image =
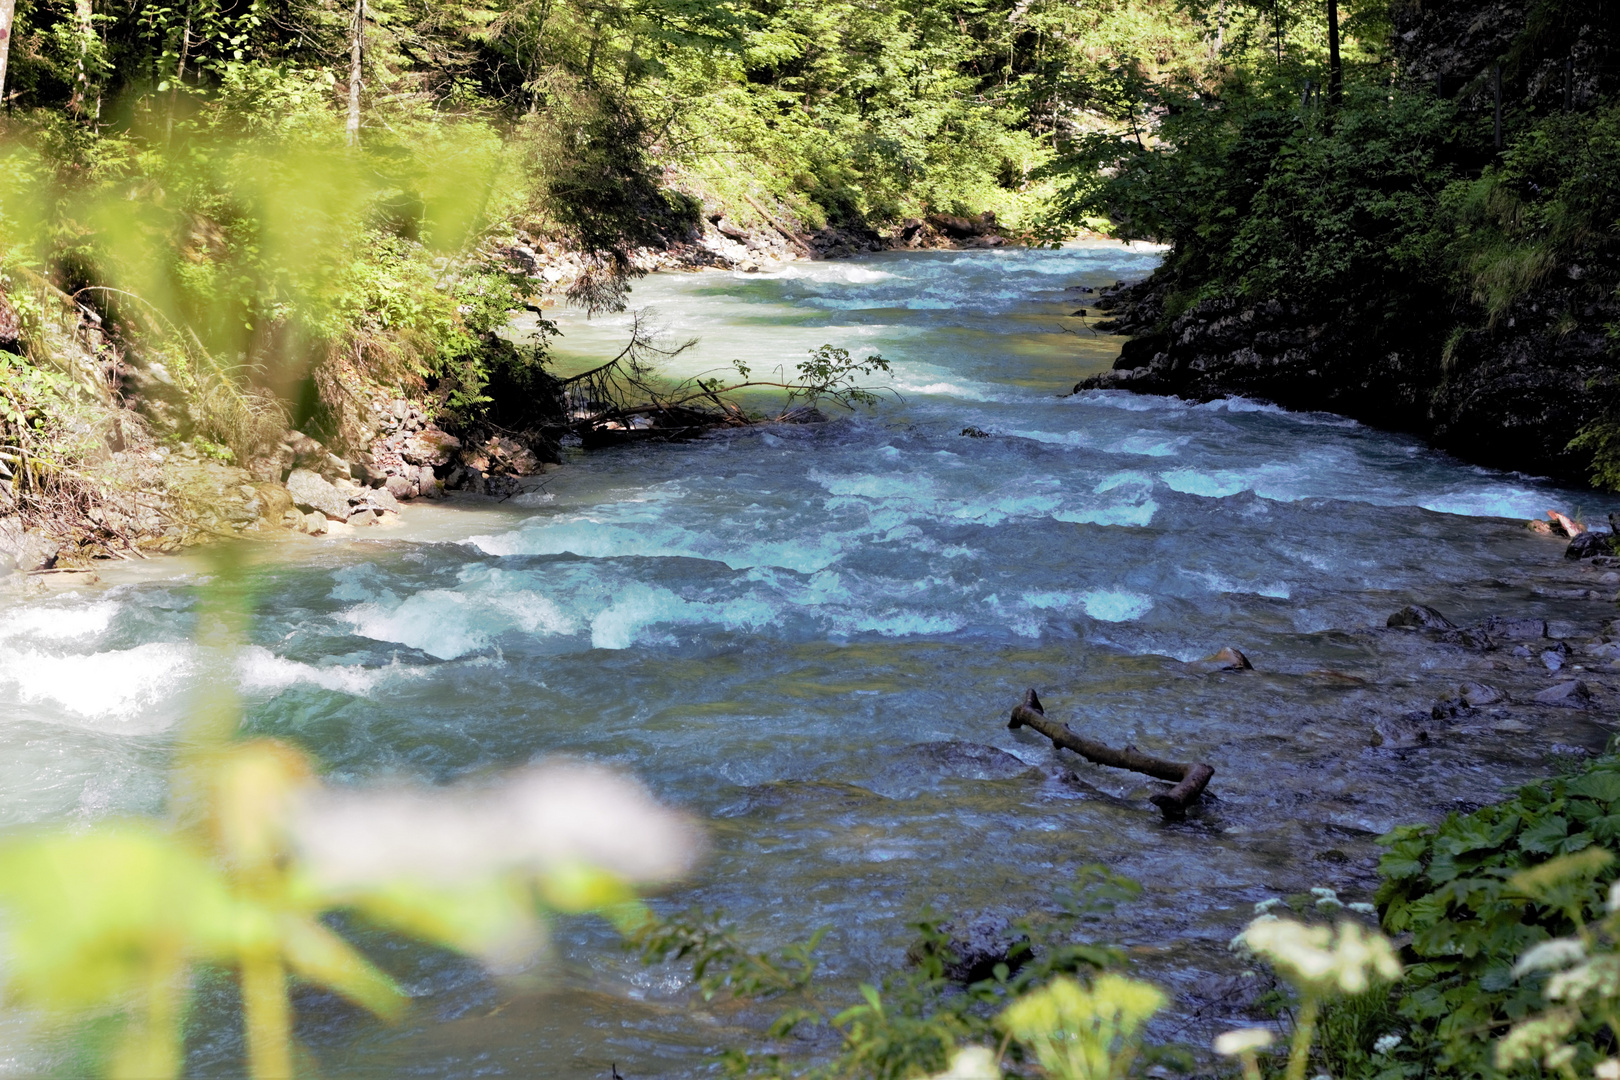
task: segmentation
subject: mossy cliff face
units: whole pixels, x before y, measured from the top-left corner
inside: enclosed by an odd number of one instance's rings
[[[1620,372],[1605,326],[1620,317],[1620,306],[1604,296],[1577,299],[1569,286],[1548,285],[1522,298],[1496,327],[1460,328],[1448,343],[1435,332],[1447,313],[1436,312],[1432,323],[1413,322],[1405,342],[1393,333],[1374,341],[1352,313],[1341,319],[1275,299],[1249,303],[1231,296],[1203,301],[1171,320],[1162,317],[1163,282],[1150,280],[1114,293],[1119,333],[1132,333],[1112,371],[1080,382],[1075,390],[1099,388],[1181,396],[1197,400],[1243,395],[1294,409],[1338,412],[1378,427],[1411,432],[1460,457],[1479,464],[1585,482],[1592,470],[1593,454],[1568,446],[1577,434],[1611,417],[1610,401],[1591,389]]]

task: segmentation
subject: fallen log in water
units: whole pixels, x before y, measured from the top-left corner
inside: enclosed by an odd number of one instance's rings
[[[1214,774],[1214,768],[1205,762],[1186,764],[1166,761],[1142,753],[1131,747],[1119,750],[1080,736],[1066,725],[1048,718],[1033,688],[1027,691],[1024,702],[1013,708],[1008,727],[1012,729],[1028,726],[1051,740],[1055,746],[1066,748],[1094,763],[1132,771],[1176,783],[1169,791],[1150,798],[1168,821],[1183,818],[1187,809],[1201,794]]]

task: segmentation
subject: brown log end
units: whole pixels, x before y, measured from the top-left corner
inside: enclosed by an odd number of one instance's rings
[[[1196,763],[1189,768],[1184,778],[1168,791],[1151,797],[1150,801],[1159,808],[1164,820],[1181,820],[1189,807],[1203,792],[1214,775],[1214,768],[1206,763]]]
[[[1009,729],[1016,730],[1024,725],[1019,716],[1019,709],[1027,709],[1044,717],[1044,709],[1034,688],[1028,688],[1026,692],[1023,702],[1013,710],[1008,725]]]

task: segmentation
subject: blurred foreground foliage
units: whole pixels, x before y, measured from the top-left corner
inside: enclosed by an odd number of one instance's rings
[[[295,983],[324,988],[386,1020],[398,1019],[409,1005],[401,987],[333,928],[334,916],[478,958],[499,974],[531,967],[545,938],[545,914],[597,912],[625,931],[646,922],[634,888],[683,874],[697,854],[697,837],[682,819],[659,806],[634,785],[603,770],[568,764],[532,767],[496,783],[425,793],[402,789],[334,789],[322,784],[308,754],[282,741],[236,739],[238,707],[223,683],[201,690],[179,743],[166,819],[111,819],[88,827],[19,832],[0,840],[0,908],[7,924],[0,973],[9,998],[31,1011],[79,1022],[111,1018],[118,1032],[97,1071],[118,1078],[164,1078],[182,1071],[187,1008],[196,978],[205,968],[231,971],[240,987],[250,1074],[266,1080],[296,1075],[290,996]],[[247,620],[238,551],[215,551],[217,576],[207,590],[199,635],[229,657],[240,643]]]

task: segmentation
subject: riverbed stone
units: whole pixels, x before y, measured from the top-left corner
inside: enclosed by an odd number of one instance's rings
[[[1435,609],[1425,605],[1414,604],[1403,608],[1388,617],[1386,624],[1390,628],[1399,628],[1435,630],[1448,630],[1455,629],[1455,624]]]
[[[1234,647],[1227,646],[1208,656],[1196,661],[1189,663],[1188,667],[1193,670],[1205,673],[1225,671],[1253,670],[1253,666],[1244,653]]]
[[[412,482],[403,476],[389,476],[385,481],[382,490],[385,490],[397,500],[403,501],[412,497],[411,492],[414,486]]]
[[[1547,624],[1545,620],[1530,618],[1515,618],[1492,616],[1486,620],[1485,627],[1486,632],[1493,637],[1515,640],[1538,640],[1547,637]]]
[[[1459,695],[1468,705],[1477,708],[1499,703],[1505,699],[1501,691],[1488,685],[1476,682],[1463,682],[1459,688]]]
[[[1584,682],[1577,680],[1570,680],[1555,685],[1534,695],[1533,702],[1543,705],[1581,709],[1588,707],[1592,699],[1590,691]]]
[[[306,511],[318,511],[335,520],[345,520],[350,512],[349,500],[338,488],[314,471],[303,468],[296,468],[289,474],[286,488],[293,504]]]

